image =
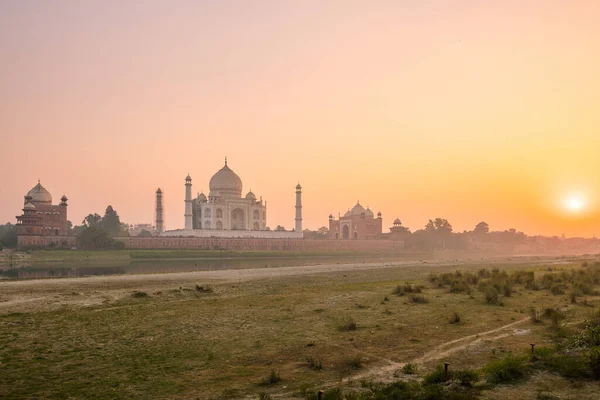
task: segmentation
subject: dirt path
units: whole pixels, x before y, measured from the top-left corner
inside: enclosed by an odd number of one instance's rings
[[[424,364],[433,361],[440,360],[452,354],[470,347],[476,347],[484,341],[491,341],[500,339],[517,334],[522,334],[523,331],[514,330],[511,332],[504,332],[528,321],[531,318],[527,317],[491,330],[462,337],[442,344],[421,356],[408,362],[416,364]],[[353,376],[345,379],[342,381],[359,380],[366,378],[373,379],[386,380],[391,381],[394,377],[394,373],[408,363],[401,363],[393,361],[389,359],[385,359],[388,363],[388,365],[377,367],[358,375]],[[377,357],[379,360],[384,358]]]

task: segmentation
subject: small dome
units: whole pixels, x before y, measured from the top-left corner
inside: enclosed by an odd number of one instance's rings
[[[374,215],[374,214],[370,209],[368,206],[367,209],[365,211],[365,215],[371,217],[375,216]]]
[[[396,218],[393,223],[395,225],[400,225],[402,224],[399,218]]]
[[[344,215],[344,217],[348,217],[352,216],[352,214],[350,210],[348,210]]]
[[[48,191],[43,187],[39,181],[38,180],[38,184],[31,189],[27,194],[27,196],[31,197],[31,201],[33,202],[37,202],[52,203],[52,197],[49,191]]]
[[[351,214],[354,215],[360,215],[364,213],[365,213],[366,210],[361,206],[359,202],[357,202],[357,203],[351,210]]]
[[[187,181],[191,181],[192,179],[190,175],[188,174],[185,179]]]
[[[379,211],[377,214],[378,217],[381,217],[382,215],[381,211],[380,213]]]
[[[249,191],[245,197],[248,200],[254,200],[255,202],[256,198],[255,194],[251,191]]]
[[[158,194],[162,193],[162,191],[159,187],[156,192]]]
[[[24,210],[35,210],[35,205],[29,202],[26,205],[25,203]]]
[[[211,197],[232,197],[241,198],[242,188],[242,182],[239,176],[232,171],[228,166],[226,162],[224,167],[212,176],[209,183]]]
[[[300,184],[298,183],[296,187],[297,190],[298,188],[298,190],[302,188]]]
[[[207,201],[207,199],[206,195],[202,192],[197,195],[197,199],[201,201]]]
[[[61,200],[63,203],[68,201],[68,200],[67,196],[63,194],[63,197],[62,195]]]

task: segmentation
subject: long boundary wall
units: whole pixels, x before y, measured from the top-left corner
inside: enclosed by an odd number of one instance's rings
[[[171,237],[122,237],[117,239],[124,242],[126,248],[135,249],[194,249],[217,250],[282,251],[360,251],[393,253],[402,251],[404,245],[403,241],[379,240],[326,240],[300,239],[228,238],[195,238],[181,237],[177,238]]]

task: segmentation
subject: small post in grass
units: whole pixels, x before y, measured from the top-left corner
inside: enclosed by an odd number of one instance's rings
[[[323,390],[319,390],[318,393],[318,400],[322,400],[322,399],[324,392]]]
[[[450,364],[446,362],[444,362],[444,381],[447,381],[448,379],[448,368]]]
[[[535,361],[535,357],[534,350],[535,344],[531,343],[533,344],[530,344],[531,348],[531,361]]]

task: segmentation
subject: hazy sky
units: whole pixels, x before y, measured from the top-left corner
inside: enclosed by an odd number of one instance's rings
[[[295,186],[299,181],[304,189],[304,223],[312,229],[326,224],[329,213],[344,212],[358,201],[383,214],[386,227],[397,217],[413,230],[423,227],[429,218],[446,217],[457,230],[470,229],[483,219],[495,230],[514,228],[534,234],[600,235],[600,5],[598,1],[531,0],[475,1],[409,0],[375,1],[328,0],[266,1],[115,1],[7,0],[0,2],[0,146],[1,161],[0,222],[15,221],[25,194],[40,179],[56,200],[65,192],[70,199],[69,217],[77,225],[87,213],[101,212],[111,203],[126,222],[149,222],[153,219],[154,193],[159,185],[165,193],[167,229],[183,227],[184,178],[189,171],[193,179],[193,192],[208,191],[208,181],[228,157],[230,167],[241,176],[245,187],[268,201],[268,225],[293,227]],[[584,207],[578,214],[563,207],[568,198]]]

